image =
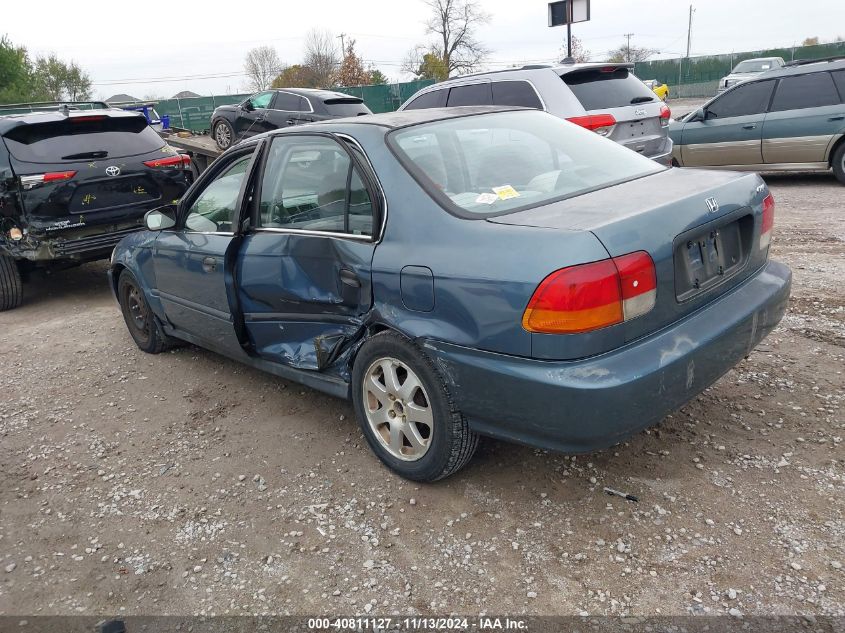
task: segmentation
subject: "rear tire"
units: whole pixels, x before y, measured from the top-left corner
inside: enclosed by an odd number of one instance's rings
[[[478,436],[470,430],[467,420],[455,406],[444,380],[428,356],[410,341],[395,332],[385,331],[367,340],[357,355],[353,369],[352,384],[353,403],[360,426],[371,448],[383,463],[401,476],[414,481],[429,482],[444,478],[460,470],[471,458],[477,448]]]
[[[22,302],[23,292],[21,276],[17,263],[14,259],[6,255],[0,255],[0,311],[10,310],[19,306]]]
[[[840,183],[845,184],[845,142],[842,142],[834,153],[832,160],[833,173]]]
[[[214,125],[213,132],[214,139],[218,148],[224,151],[233,145],[235,136],[234,131],[230,123],[224,120],[221,120]]]
[[[119,277],[118,286],[118,297],[122,313],[129,332],[139,349],[149,354],[158,354],[174,346],[175,341],[162,332],[157,321],[148,304],[142,290],[134,277],[128,270],[124,270]]]

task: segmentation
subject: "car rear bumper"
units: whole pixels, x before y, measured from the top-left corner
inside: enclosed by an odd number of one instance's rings
[[[108,258],[115,246],[127,235],[143,230],[144,226],[131,226],[131,227],[83,236],[66,237],[49,235],[36,237],[31,235],[18,242],[7,242],[8,254],[17,259],[25,259],[36,262],[59,260],[74,262],[92,261],[98,259]]]
[[[436,361],[448,383],[456,403],[477,433],[562,452],[587,452],[611,446],[652,425],[685,404],[727,372],[776,327],[786,310],[791,286],[791,270],[778,262],[768,262],[757,274],[701,310],[664,329],[612,352],[577,361],[541,361],[476,350],[436,341],[424,341],[424,347]]]

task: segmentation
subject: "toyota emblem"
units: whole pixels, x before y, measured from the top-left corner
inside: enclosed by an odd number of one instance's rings
[[[119,167],[113,165],[106,168],[105,173],[109,176],[113,176],[111,177],[117,176],[121,173]]]

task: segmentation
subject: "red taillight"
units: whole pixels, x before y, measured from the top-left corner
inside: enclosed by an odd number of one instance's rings
[[[654,307],[656,296],[656,277],[652,259],[646,252],[641,251],[610,259],[566,268],[556,271],[544,279],[533,294],[523,315],[522,324],[527,331],[542,333],[563,334],[584,332],[610,326],[645,314]]]
[[[90,115],[88,116],[83,116],[73,117],[69,119],[72,123],[84,122],[97,121],[105,120],[109,117],[102,115]]]
[[[43,182],[50,182],[66,180],[72,179],[76,175],[77,171],[66,171],[62,172],[57,172],[45,173],[43,176]]]
[[[661,107],[659,118],[660,116],[660,123],[662,127],[666,127],[669,125],[671,116],[671,110],[667,105],[663,104]]]
[[[190,155],[179,154],[174,156],[170,156],[154,160],[144,161],[144,165],[151,168],[186,168],[190,167],[191,161]]]
[[[615,118],[609,114],[598,114],[594,115],[590,115],[566,118],[568,121],[595,132],[603,136],[607,135],[616,123]]]
[[[76,175],[77,171],[65,171],[63,172],[52,172],[41,174],[27,175],[20,178],[22,187],[25,189],[30,189],[38,185],[46,183],[70,180]]]
[[[770,244],[774,222],[775,202],[772,194],[770,192],[763,201],[763,208],[761,229],[761,233],[759,242],[761,251],[767,249]]]

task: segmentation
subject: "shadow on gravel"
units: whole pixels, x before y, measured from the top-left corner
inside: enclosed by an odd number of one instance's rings
[[[25,311],[29,308],[43,309],[48,307],[63,310],[76,303],[100,302],[110,300],[110,292],[107,275],[107,261],[90,263],[77,267],[49,272],[37,270],[31,272],[24,278],[24,296],[22,305],[14,312]]]
[[[779,185],[813,186],[824,185],[840,185],[832,172],[791,172],[785,173],[779,172],[761,173],[765,181],[770,184]]]

